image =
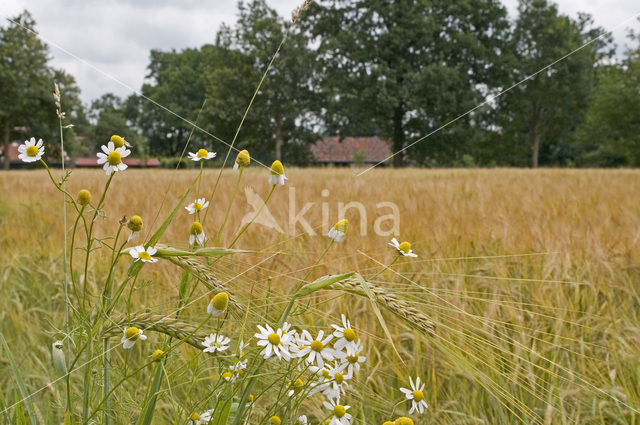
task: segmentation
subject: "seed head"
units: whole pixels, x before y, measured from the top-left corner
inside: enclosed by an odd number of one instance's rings
[[[198,235],[202,233],[203,233],[203,228],[200,222],[196,221],[194,221],[191,226],[190,229],[190,234],[194,235]]]
[[[112,135],[110,139],[110,140],[114,145],[115,148],[119,148],[124,146],[125,144],[125,139],[118,135]]]
[[[156,349],[152,354],[152,361],[158,361],[160,358],[164,353],[164,351],[160,349]]]
[[[228,306],[229,301],[229,297],[227,293],[225,292],[220,292],[213,297],[211,301],[212,306],[217,310],[221,311],[225,310]]]
[[[250,155],[249,153],[246,149],[241,151],[237,154],[236,161],[235,161],[239,166],[244,167],[248,166],[250,162]]]
[[[129,340],[132,341],[136,341],[140,336],[140,332],[138,328],[134,327],[128,327],[125,333],[125,337]]]
[[[84,189],[83,189],[78,192],[77,199],[79,204],[83,206],[88,205],[91,201],[91,194],[88,190]]]
[[[142,229],[143,225],[143,221],[141,217],[137,215],[133,215],[127,224],[127,226],[130,230],[134,232],[138,232]]]
[[[280,160],[275,160],[272,164],[270,171],[272,175],[284,175],[284,169],[282,164]]]

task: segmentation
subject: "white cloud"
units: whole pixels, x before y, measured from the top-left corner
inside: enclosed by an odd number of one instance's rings
[[[82,98],[87,103],[109,91],[125,97],[132,92],[126,86],[138,90],[144,79],[150,49],[180,49],[214,42],[216,32],[222,22],[232,23],[236,20],[237,0],[217,0],[208,2],[195,0],[1,0],[0,5],[0,15],[4,18],[15,16],[26,8],[34,15],[40,35],[50,42],[54,66],[65,69],[75,77],[82,91]],[[580,11],[592,13],[596,24],[609,29],[640,11],[640,7],[635,0],[559,0],[560,12],[574,16]],[[289,16],[291,12],[303,0],[271,0],[270,4],[283,16]],[[95,67],[121,81],[124,86],[112,80],[55,47],[54,43],[64,48]],[[625,29],[621,28],[614,32],[618,45],[624,43]],[[512,14],[517,6],[517,0],[504,0]],[[627,26],[639,29],[638,21],[630,21]]]

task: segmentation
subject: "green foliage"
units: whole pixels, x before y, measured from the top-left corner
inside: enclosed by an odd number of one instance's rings
[[[308,46],[309,42],[305,35],[295,26],[286,22],[262,0],[254,0],[247,4],[239,2],[239,16],[235,27],[223,26],[217,36],[216,45],[203,48],[207,66],[207,104],[203,113],[206,123],[213,133],[228,141],[232,140],[259,83],[263,75],[268,72],[258,94],[253,101],[236,143],[237,148],[247,148],[254,157],[267,161],[273,158],[300,164],[308,162],[307,142],[317,140],[305,118],[310,112],[315,97],[310,80],[313,71],[314,57]],[[273,55],[277,52],[277,56],[272,63]]]
[[[442,0],[437,1],[415,0],[398,2],[377,0],[340,1],[320,1],[310,8],[306,26],[310,34],[318,40],[318,71],[328,132],[344,135],[378,134],[393,141],[392,151],[396,152],[406,146],[414,137],[428,133],[482,101],[481,85],[494,87],[501,76],[501,52],[504,48],[504,35],[508,24],[504,7],[498,1],[488,0],[458,1]],[[478,129],[473,129],[471,119],[467,117],[446,130],[413,147],[410,152],[410,158],[421,165],[434,160],[444,164],[468,151]],[[396,154],[393,164],[401,166],[404,156]]]
[[[192,129],[185,120],[195,121],[205,97],[205,73],[202,54],[199,49],[186,49],[180,52],[174,50],[167,52],[151,50],[147,77],[149,82],[142,85],[141,92],[144,97],[133,95],[126,100],[125,117],[132,121],[135,125],[150,142],[149,146],[151,153],[171,156],[180,155]],[[211,148],[211,137],[196,132],[191,142],[206,148]]]
[[[38,37],[35,32],[36,23],[28,11],[23,13],[9,21],[6,27],[0,27],[0,100],[0,128],[5,151],[13,139],[23,140],[32,136],[44,139],[49,153],[52,157],[60,158],[58,121],[52,96],[54,80],[58,82],[61,90],[63,110],[81,126],[85,123],[82,107],[78,97],[79,91],[73,77],[63,71],[53,69],[49,64],[49,55],[48,48]],[[73,130],[67,130],[65,149],[70,156],[84,149],[75,139]],[[9,168],[9,159],[7,155],[4,159],[4,167]],[[14,129],[26,126],[26,132]]]
[[[584,124],[579,132],[579,145],[584,151],[582,158],[582,165],[595,166],[640,166],[640,123],[638,116],[640,105],[640,48],[630,53],[628,58],[619,66],[607,66],[602,68],[598,88],[593,100],[590,104]]]
[[[572,150],[572,141],[576,129],[582,121],[595,84],[595,63],[605,55],[606,38],[591,44],[577,51],[567,58],[546,69],[547,66],[580,47],[603,31],[591,28],[592,22],[589,16],[581,14],[577,20],[559,14],[557,5],[546,0],[522,0],[519,5],[519,13],[509,50],[513,52],[512,83],[520,81],[539,71],[544,70],[500,98],[498,109],[498,123],[502,128],[499,140],[507,144],[497,144],[502,149],[511,152],[510,165],[529,165],[536,167],[540,164],[552,165],[561,164],[576,155]]]

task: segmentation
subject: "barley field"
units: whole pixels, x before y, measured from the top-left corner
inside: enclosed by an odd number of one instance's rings
[[[245,252],[204,259],[165,258],[145,265],[112,312],[99,322],[89,306],[99,304],[106,276],[113,272],[113,282],[124,282],[133,260],[127,254],[110,272],[112,235],[135,214],[143,218],[145,224],[133,246],[148,240],[176,206],[180,206],[156,246],[188,251],[191,218],[180,199],[199,176],[198,170],[126,170],[116,174],[94,226],[95,242],[84,274],[85,238],[78,237],[72,250],[70,242],[77,214],[68,203],[65,230],[62,210],[63,198],[43,170],[1,172],[0,177],[0,330],[7,344],[0,347],[0,421],[7,423],[135,423],[178,424],[199,423],[193,414],[208,409],[219,410],[226,393],[232,415],[245,403],[243,389],[253,377],[250,412],[240,423],[293,423],[303,412],[311,424],[324,423],[328,415],[317,394],[284,401],[292,382],[305,373],[288,364],[264,369],[250,368],[234,385],[222,382],[224,363],[198,348],[201,338],[217,330],[231,338],[233,351],[243,340],[249,353],[255,352],[256,323],[275,323],[297,288],[324,276],[345,274],[343,279],[298,299],[287,321],[314,334],[341,322],[341,313],[349,318],[363,345],[361,370],[348,384],[341,399],[350,405],[351,424],[379,424],[405,416],[420,424],[640,424],[640,330],[639,326],[640,228],[640,170],[375,169],[357,177],[357,169],[286,169],[287,185],[277,187],[267,205],[270,226],[254,222],[232,247]],[[211,202],[202,223],[212,246],[229,247],[258,196],[264,200],[269,193],[268,170],[251,165],[238,180],[238,172],[224,170],[214,197],[209,198],[218,177],[217,170],[205,169],[198,193]],[[96,202],[108,179],[101,170],[73,170],[65,188],[71,195],[87,188]],[[88,343],[94,355],[79,359],[66,384],[52,363],[52,342],[63,339],[68,361]],[[412,403],[398,390],[418,375],[424,383],[425,413],[409,412]],[[146,341],[138,341],[130,351],[119,347],[99,355],[103,343],[116,346],[127,324],[145,328]],[[211,287],[229,291],[229,313],[205,322]],[[73,251],[73,271],[68,273],[73,328],[65,330],[64,242],[68,256]],[[329,245],[328,229],[341,218],[350,220],[345,242]],[[399,256],[388,244],[392,237],[409,242],[417,258]],[[168,351],[161,363],[149,361],[153,351],[175,340],[185,342]],[[297,213],[310,225],[290,225]],[[83,331],[86,322],[100,323],[99,329]],[[229,205],[228,221],[217,239]],[[187,285],[185,274],[198,277]],[[143,422],[152,410],[154,422]]]

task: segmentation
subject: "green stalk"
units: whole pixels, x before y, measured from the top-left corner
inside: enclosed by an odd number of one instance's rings
[[[235,188],[231,199],[227,208],[223,222],[218,232],[216,240],[217,245],[220,241],[221,235],[228,219],[229,214],[235,198],[239,189],[239,185],[245,167],[241,165]],[[206,212],[205,215],[206,218]]]
[[[104,190],[97,206],[90,224],[89,231],[87,237],[87,248],[85,258],[84,270],[83,285],[83,296],[82,307],[84,311],[85,309],[86,301],[87,283],[88,265],[92,242],[92,238],[94,225],[105,198],[107,192],[111,182],[116,172],[112,172],[107,181]]]
[[[256,213],[252,219],[245,225],[235,237],[231,243],[228,248],[232,248],[235,244],[238,239],[257,218],[261,213],[269,200],[271,197],[276,187],[275,183],[272,187],[272,188],[264,202],[260,208]]]

